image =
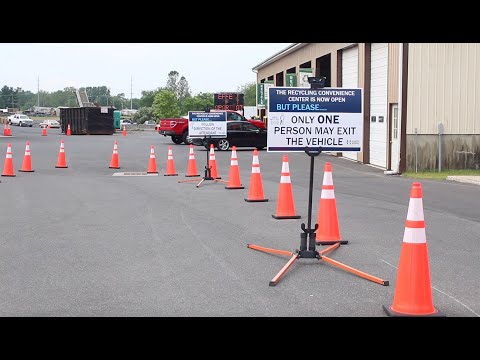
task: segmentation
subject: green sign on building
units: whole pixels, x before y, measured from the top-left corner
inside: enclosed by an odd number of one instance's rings
[[[268,100],[269,88],[275,85],[273,80],[269,80],[264,82],[264,102],[267,107],[268,107]]]
[[[268,91],[269,87],[274,86],[274,81],[272,80],[267,80],[269,81],[264,81],[264,83],[258,83],[257,86],[257,108],[261,108],[262,109],[267,107],[268,105]]]
[[[296,87],[297,85],[297,75],[295,74],[287,73],[286,76],[286,86],[289,87]]]
[[[262,83],[258,83],[257,86],[257,108],[264,108],[266,107],[265,96],[264,97],[265,93],[264,84]]]

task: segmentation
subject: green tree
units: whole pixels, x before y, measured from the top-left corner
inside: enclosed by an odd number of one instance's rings
[[[142,96],[139,103],[140,107],[152,107],[155,96],[162,88],[158,88],[154,90],[145,90],[141,92]]]
[[[184,99],[182,109],[182,114],[185,115],[190,111],[203,111],[207,106],[213,109],[214,105],[214,100],[213,102],[214,97],[213,93],[200,93],[195,96]]]
[[[90,102],[94,103],[98,103],[100,105],[106,106],[107,101],[107,97],[110,97],[110,90],[106,87],[108,86],[92,86],[94,87],[88,86],[90,87],[83,88],[85,89],[88,96]]]
[[[191,96],[190,90],[188,82],[185,77],[182,76],[179,81],[178,83],[177,90],[177,98],[180,102],[181,101],[186,98]]]
[[[188,82],[185,77],[180,75],[177,71],[169,71],[167,83],[165,89],[172,91],[175,95],[177,100],[181,102],[186,98],[191,96],[190,90]]]
[[[132,109],[139,109],[140,107],[140,99],[136,98],[132,98],[132,102],[131,100],[132,105]],[[129,103],[130,105],[130,102]]]
[[[153,112],[153,108],[151,107],[140,107],[137,112],[133,115],[133,120],[139,124],[143,124],[145,121],[150,120],[155,120],[156,116]]]
[[[13,102],[13,97],[14,89],[11,87],[6,86],[8,85],[4,85],[0,91],[0,107],[3,108],[12,107],[11,105]]]
[[[239,86],[237,90],[239,92],[244,93],[244,106],[255,106],[256,104],[256,82],[252,82]]]
[[[178,100],[178,87],[179,75],[178,71],[173,70],[168,73],[168,77],[166,85],[166,89],[174,93]]]
[[[175,95],[172,91],[166,90],[160,90],[154,99],[153,106],[152,105],[154,115],[158,118],[174,118],[180,116],[180,108]]]
[[[71,100],[76,104],[77,100],[76,97],[75,92],[74,92],[70,90],[57,90],[57,91],[50,93],[48,99],[48,104],[46,101],[44,105],[52,107],[65,106],[69,106],[70,99]],[[79,105],[74,105],[77,106]]]
[[[66,87],[62,90],[65,92],[71,92],[76,93],[76,90],[78,90],[74,87]]]
[[[37,95],[33,93],[30,91],[23,91],[23,90],[17,93],[18,105],[22,111],[24,111],[30,109],[37,104]]]

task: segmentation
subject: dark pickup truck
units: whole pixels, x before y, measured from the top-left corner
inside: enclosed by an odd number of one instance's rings
[[[172,140],[175,144],[179,144],[183,143],[188,144],[192,143],[188,139],[188,117],[184,117],[180,118],[176,118],[160,119],[159,124],[157,130],[160,135],[166,136],[170,136]],[[242,115],[235,111],[229,110],[223,110],[227,112],[227,121],[237,120],[238,121],[247,121],[260,128],[265,129],[265,125],[263,121],[259,120],[251,119],[247,119]],[[210,110],[213,112],[219,110]]]

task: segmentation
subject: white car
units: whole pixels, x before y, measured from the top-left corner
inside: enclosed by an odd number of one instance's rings
[[[44,128],[60,128],[60,123],[56,120],[45,120],[39,124],[40,127]]]
[[[32,127],[34,122],[27,115],[21,114],[15,114],[10,116],[9,115],[8,120],[10,125],[25,126]]]

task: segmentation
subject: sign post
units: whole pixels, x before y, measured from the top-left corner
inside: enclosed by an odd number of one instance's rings
[[[268,248],[247,243],[248,248],[264,252],[290,256],[290,260],[286,264],[268,284],[274,287],[298,258],[312,258],[323,259],[327,262],[368,280],[387,286],[389,282],[362,272],[325,256],[328,253],[349,241],[338,240],[320,252],[316,250],[316,231],[320,225],[311,226],[314,164],[314,157],[318,156],[322,151],[334,151],[338,150],[361,151],[363,131],[363,105],[361,89],[323,88],[324,78],[309,77],[310,89],[286,87],[279,88],[273,87],[269,89],[269,109],[267,141],[267,151],[297,152],[304,151],[310,158],[310,174],[308,216],[308,224],[301,223],[300,249],[293,252]]]

